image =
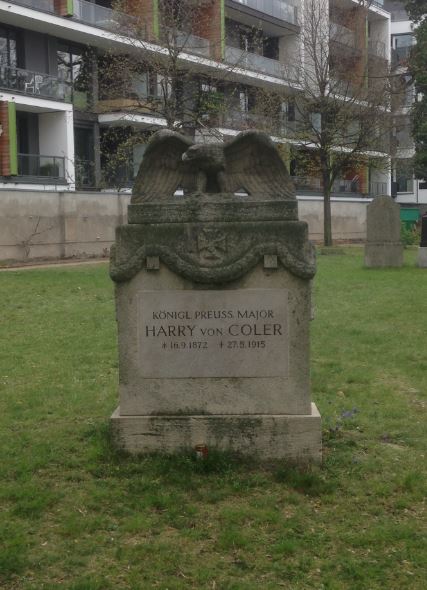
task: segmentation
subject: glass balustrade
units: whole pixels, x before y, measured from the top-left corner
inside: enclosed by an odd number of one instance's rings
[[[276,18],[293,24],[297,24],[297,7],[289,3],[282,0],[234,0],[235,2]]]
[[[225,51],[225,61],[238,68],[247,69],[256,71],[279,78],[294,81],[298,80],[298,72],[296,68],[287,65],[277,60],[272,59],[253,53],[248,52],[234,47],[226,46]]]
[[[130,15],[84,0],[73,0],[73,20],[77,20],[93,26],[109,30],[117,31],[124,27],[134,25],[135,21]]]
[[[388,186],[386,182],[370,182],[370,196],[385,195],[389,194],[388,193]]]
[[[48,12],[54,14],[55,12],[54,0],[13,0],[13,3],[27,7],[37,10]]]
[[[18,175],[59,180],[65,180],[65,158],[57,156],[50,156],[35,154],[28,154],[18,153]]]
[[[258,129],[271,132],[272,133],[284,135],[288,137],[295,134],[296,126],[294,121],[291,122],[286,120],[285,116],[277,115],[269,115],[236,109],[229,109],[221,115],[221,124],[226,127],[241,129]]]
[[[177,32],[175,35],[175,42],[176,46],[182,50],[183,52],[192,53],[206,57],[209,57],[210,53],[210,43],[208,39],[184,32]],[[173,35],[169,32],[169,44],[174,42]]]
[[[69,84],[53,76],[46,74],[23,69],[4,66],[0,66],[0,87],[4,89],[12,90],[26,94],[30,94],[37,97],[54,99],[61,101],[69,101],[71,98],[71,89]]]

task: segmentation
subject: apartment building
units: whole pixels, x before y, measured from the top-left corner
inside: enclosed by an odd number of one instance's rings
[[[166,80],[152,65],[157,58],[161,60],[168,42],[168,23],[157,0],[127,0],[118,7],[108,0],[0,0],[0,189],[44,189],[59,190],[124,188],[131,185],[144,151],[144,145],[153,130],[168,126],[163,111],[156,112],[156,102]],[[179,57],[180,67],[192,72],[183,85],[184,93],[196,84],[199,91],[227,106],[213,114],[209,108],[201,117],[201,126],[186,130],[194,135],[196,141],[204,141],[214,128],[214,137],[227,138],[246,128],[262,128],[268,130],[277,142],[293,176],[300,195],[321,195],[321,178],[309,168],[302,167],[295,156],[301,148],[298,138],[298,111],[295,106],[301,93],[300,69],[304,54],[301,32],[304,2],[295,0],[201,0],[190,3],[191,29],[174,34],[174,40],[184,39]],[[368,71],[373,81],[379,69],[387,66],[390,58],[390,15],[379,0],[362,8],[357,0],[330,0],[322,25],[330,34],[331,69],[334,63],[334,55],[345,61],[350,77],[342,82],[349,86],[353,72]],[[360,197],[390,192],[390,173],[365,162],[334,183],[335,195]],[[139,72],[132,84],[116,84],[115,94],[110,92],[114,81],[106,75],[110,52],[133,54],[135,45],[128,33],[136,23],[144,41],[137,50],[147,52],[147,71]],[[108,166],[121,140],[136,135],[128,161],[112,172]],[[262,89],[278,97],[266,114]]]
[[[427,205],[427,180],[418,180],[414,178],[410,160],[415,154],[411,131],[410,110],[415,98],[415,89],[410,83],[411,78],[408,72],[408,61],[411,49],[415,42],[414,31],[414,24],[410,21],[404,6],[404,2],[395,0],[386,0],[386,7],[391,15],[391,33],[392,65],[402,90],[399,100],[395,107],[395,128],[393,140],[394,146],[394,157],[393,178],[397,201],[402,205],[418,206]]]

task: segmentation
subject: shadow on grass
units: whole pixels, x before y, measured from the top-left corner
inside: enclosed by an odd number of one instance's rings
[[[300,466],[283,460],[262,462],[253,457],[245,456],[235,453],[210,449],[206,457],[199,459],[191,448],[172,455],[159,453],[133,455],[118,448],[108,424],[103,424],[87,431],[85,435],[92,445],[90,470],[93,476],[100,478],[109,477],[130,478],[148,474],[152,477],[157,477],[171,485],[186,488],[191,487],[193,478],[214,476],[219,479],[233,479],[236,489],[242,486],[262,485],[262,481],[272,480],[278,483],[282,483],[294,491],[312,496],[332,493],[336,487],[336,481],[327,481],[325,471],[322,466],[309,464]]]
[[[87,430],[84,436],[91,444],[91,472],[95,475],[102,477],[108,475],[113,475],[117,471],[117,467],[121,467],[121,476],[126,475],[130,476],[149,471],[160,476],[172,475],[179,472],[180,477],[193,474],[225,474],[230,472],[254,468],[257,464],[255,460],[235,453],[210,449],[206,457],[199,459],[193,449],[186,449],[174,454],[157,453],[141,454],[132,454],[119,448],[108,423],[105,423]]]

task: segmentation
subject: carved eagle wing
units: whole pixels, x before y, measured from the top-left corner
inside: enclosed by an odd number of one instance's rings
[[[275,145],[268,135],[262,132],[250,130],[241,133],[224,145],[225,165],[225,182],[227,192],[233,193],[244,188],[252,198],[295,200],[295,189],[284,163]]]
[[[133,187],[131,202],[133,204],[149,201],[162,201],[172,198],[178,188],[188,189],[194,186],[194,175],[182,161],[182,155],[193,143],[190,139],[178,133],[168,130],[161,130],[152,135],[149,141]]]

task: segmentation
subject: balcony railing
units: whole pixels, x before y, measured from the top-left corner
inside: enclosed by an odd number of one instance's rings
[[[276,18],[292,24],[297,24],[297,7],[292,5],[289,3],[282,0],[233,0],[236,2],[265,14],[272,16]]]
[[[60,180],[65,181],[65,158],[57,156],[48,156],[36,154],[26,154],[18,153],[18,176],[35,177],[39,179]]]
[[[236,67],[244,69],[252,70],[283,79],[287,80],[298,81],[298,72],[296,68],[285,64],[273,59],[267,58],[263,56],[245,51],[234,47],[226,46],[225,51],[225,61]]]
[[[268,131],[272,133],[284,135],[288,137],[293,136],[295,133],[296,122],[288,122],[284,116],[276,115],[277,116],[272,115],[270,116],[258,113],[247,111],[243,111],[236,109],[231,109],[221,115],[221,125],[235,129],[258,129]]]
[[[370,196],[385,195],[389,194],[388,193],[388,187],[386,182],[370,182]]]
[[[187,53],[192,53],[206,57],[210,57],[210,43],[208,39],[184,32],[178,32],[174,34],[169,32],[168,40],[169,44],[175,45],[179,49]]]
[[[303,177],[299,176],[291,176],[291,178],[294,183],[297,190],[306,190],[318,192],[322,192],[322,186],[321,179],[316,177],[312,177],[306,176]]]
[[[44,98],[48,98],[61,101],[69,101],[71,98],[71,89],[69,84],[53,76],[46,74],[23,69],[4,66],[0,66],[0,87],[4,89],[13,90],[22,93]]]
[[[95,163],[92,161],[79,158],[76,157],[75,167],[76,187],[79,188],[95,188]]]
[[[131,27],[135,25],[135,19],[131,16],[115,10],[83,0],[73,0],[73,20],[77,20],[89,25],[109,30],[116,31],[122,28]]]
[[[338,179],[333,183],[332,190],[333,193],[359,193],[360,191],[359,182],[356,180]]]
[[[55,14],[54,0],[13,0],[13,3],[34,9],[34,10],[38,10]]]
[[[291,178],[295,184],[297,190],[299,190],[322,193],[323,189],[323,183],[320,177],[304,176],[305,177],[297,176],[291,176]],[[331,192],[336,194],[339,193],[360,194],[360,186],[358,180],[337,179],[333,184]]]

